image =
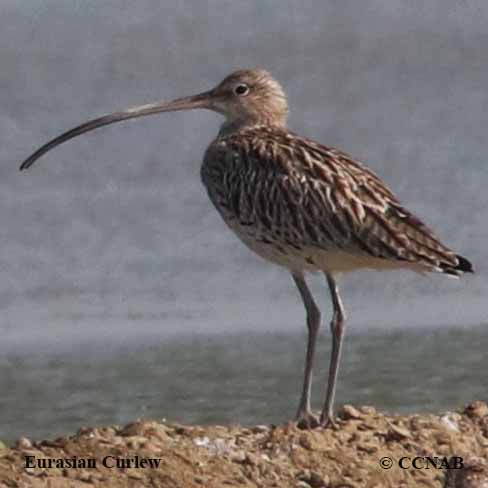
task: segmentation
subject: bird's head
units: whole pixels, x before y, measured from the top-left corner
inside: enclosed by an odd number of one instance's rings
[[[210,108],[224,115],[228,124],[236,124],[261,123],[279,125],[285,125],[288,110],[286,96],[281,86],[267,71],[259,69],[236,71],[225,78],[217,87],[210,91]]]
[[[267,71],[261,69],[238,70],[228,76],[214,88],[205,92],[167,102],[160,102],[134,107],[97,118],[89,121],[66,132],[46,143],[24,161],[19,169],[23,170],[29,168],[34,162],[51,149],[69,140],[82,134],[106,125],[126,120],[164,112],[178,111],[196,109],[208,109],[222,114],[227,118],[223,128],[234,128],[253,124],[285,125],[287,113],[287,103],[285,94],[281,86]]]

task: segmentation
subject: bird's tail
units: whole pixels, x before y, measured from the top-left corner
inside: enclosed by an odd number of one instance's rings
[[[447,274],[455,276],[459,276],[465,273],[474,273],[474,269],[472,263],[466,258],[460,255],[456,255],[457,261],[458,261],[456,266],[445,265],[441,266],[442,271]]]

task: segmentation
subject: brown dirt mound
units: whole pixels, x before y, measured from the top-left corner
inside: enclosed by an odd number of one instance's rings
[[[370,407],[343,407],[340,413],[339,429],[298,430],[294,425],[242,427],[238,426],[186,426],[141,420],[123,427],[81,428],[76,435],[35,442],[21,437],[14,448],[0,449],[0,487],[152,487],[185,488],[265,487],[319,488],[430,487],[444,487],[446,471],[450,480],[446,485],[450,488],[487,488],[488,481],[488,406],[480,401],[467,406],[462,413],[431,414],[400,416],[385,415]],[[462,457],[465,469],[445,469],[447,461],[453,456]],[[438,469],[434,468],[425,457],[438,457]],[[158,467],[151,467],[145,459],[160,459]],[[97,467],[88,467],[89,459],[93,459]],[[117,458],[124,460],[125,465],[117,466]],[[418,470],[412,467],[415,457]],[[70,463],[81,467],[69,467]]]

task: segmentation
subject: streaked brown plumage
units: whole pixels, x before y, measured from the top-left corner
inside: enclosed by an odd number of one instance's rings
[[[400,204],[396,198],[373,173],[343,153],[297,136],[282,128],[257,125],[218,137],[208,148],[202,168],[202,178],[213,202],[228,224],[246,241],[248,236],[265,250],[270,245],[277,261],[291,257],[297,264],[288,263],[287,267],[305,270],[347,271],[359,267],[411,267],[420,271],[457,272],[459,258],[439,241],[429,229]],[[329,269],[323,253],[338,252],[351,254],[351,260],[345,258]]]
[[[228,76],[214,89],[194,96],[132,108],[90,121],[63,134],[44,145],[22,164],[21,169],[26,169],[50,149],[80,134],[115,122],[162,112],[203,108],[222,113],[226,119],[217,137],[207,149],[201,169],[201,176],[210,198],[226,223],[247,246],[265,259],[288,268],[303,300],[307,315],[308,339],[303,389],[296,420],[306,427],[333,424],[333,406],[344,331],[344,312],[334,275],[339,272],[364,268],[383,269],[405,268],[421,272],[437,272],[455,275],[473,271],[469,261],[450,250],[421,221],[405,208],[375,174],[343,152],[295,135],[286,128],[287,102],[281,86],[263,69],[237,71]],[[333,341],[326,397],[320,420],[312,414],[310,404],[311,381],[316,339],[320,321],[320,312],[305,281],[306,271],[321,271],[325,273],[330,291],[334,310],[331,327]]]

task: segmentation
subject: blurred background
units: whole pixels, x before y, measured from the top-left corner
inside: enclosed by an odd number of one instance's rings
[[[209,112],[166,114],[112,126],[74,140],[48,154],[26,173],[17,172],[20,162],[45,141],[90,118],[133,105],[190,94],[210,88],[235,68],[266,67],[283,85],[289,97],[291,130],[350,153],[376,171],[410,209],[419,215],[447,244],[473,261],[478,273],[460,280],[402,272],[350,274],[342,279],[343,296],[348,312],[348,333],[337,401],[367,403],[393,411],[406,411],[455,408],[473,399],[486,399],[487,333],[488,181],[486,130],[488,126],[488,4],[482,0],[422,0],[308,1],[275,0],[264,2],[123,0],[3,0],[0,4],[0,274],[0,387],[0,439],[11,440],[21,435],[50,436],[88,424],[122,422],[145,416],[188,422],[281,423],[296,412],[305,348],[304,310],[288,273],[255,257],[227,229],[211,205],[199,180],[199,167],[206,146],[219,130],[220,116]],[[330,306],[323,277],[315,276],[311,282],[324,313],[316,396],[317,407],[321,401],[328,359]]]

